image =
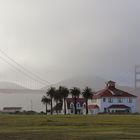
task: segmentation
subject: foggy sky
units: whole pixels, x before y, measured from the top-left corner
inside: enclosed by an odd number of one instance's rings
[[[134,73],[134,64],[140,64],[140,54],[139,56],[140,48],[140,0],[11,0],[0,0],[0,48],[5,51],[8,55],[26,68],[36,73],[51,83],[79,75],[97,75],[107,79],[112,79],[125,85],[132,84]],[[13,80],[25,77],[19,74],[6,64],[0,60],[1,69],[0,70],[0,76],[3,80],[6,76],[8,80]]]

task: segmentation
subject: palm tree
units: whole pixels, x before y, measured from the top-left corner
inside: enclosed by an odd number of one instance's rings
[[[86,102],[86,114],[88,114],[88,99],[92,98],[93,93],[92,95],[92,89],[88,87],[84,88],[86,89],[83,89],[82,95]]]
[[[59,89],[57,89],[54,96],[54,100],[56,103],[55,108],[57,115],[58,113],[58,111],[56,107],[59,103],[62,103],[62,96],[59,91]]]
[[[58,90],[58,91],[61,96],[63,100],[64,106],[64,113],[66,116],[66,98],[68,97],[69,93],[69,89],[65,87],[60,86]]]
[[[77,100],[79,97],[81,93],[80,89],[76,87],[74,87],[74,88],[70,90],[72,97],[74,100],[75,114],[77,114]]]
[[[53,99],[56,93],[56,91],[55,87],[50,87],[47,91],[47,95],[50,97],[51,103],[50,102],[51,106],[51,116],[53,113]]]
[[[48,111],[47,108],[48,103],[50,105],[51,100],[45,96],[43,96],[41,102],[46,105],[46,116]]]

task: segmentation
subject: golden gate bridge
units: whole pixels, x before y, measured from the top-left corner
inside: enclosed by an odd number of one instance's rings
[[[15,60],[16,59],[11,58],[6,52],[1,49],[0,50],[0,55],[1,53],[0,58],[1,62],[5,63],[10,69],[10,70],[14,72],[16,77],[25,77],[22,79],[23,78],[19,78],[15,80],[13,80],[11,81],[9,77],[7,76],[6,75],[3,79],[1,78],[0,78],[1,80],[0,81],[4,81],[16,83],[17,84],[23,86],[27,88],[33,89],[37,89],[41,87],[43,87],[51,84],[48,81],[41,77],[39,75],[32,71],[26,68]]]

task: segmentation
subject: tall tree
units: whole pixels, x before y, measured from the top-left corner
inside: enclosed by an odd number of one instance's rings
[[[61,96],[63,100],[64,108],[64,113],[66,116],[66,98],[68,97],[69,93],[69,89],[65,87],[60,86],[58,90],[58,91]]]
[[[55,87],[50,87],[47,91],[47,95],[50,97],[51,101],[50,105],[51,103],[51,116],[53,113],[53,99],[56,93],[56,91]]]
[[[70,90],[72,97],[74,101],[75,114],[77,114],[77,100],[79,97],[81,93],[80,89],[76,87],[74,87],[74,88]]]
[[[82,95],[86,102],[86,114],[88,114],[88,99],[92,98],[93,95],[92,90],[91,88],[87,87],[84,89],[83,90]]]
[[[58,104],[62,103],[62,96],[60,92],[59,93],[59,89],[57,89],[54,96],[54,101],[56,102],[55,109],[55,110],[58,115],[58,109],[57,108]]]
[[[43,96],[41,102],[46,105],[46,114],[47,116],[48,108],[47,110],[48,103],[50,105],[51,100],[48,98],[46,97],[48,96]]]

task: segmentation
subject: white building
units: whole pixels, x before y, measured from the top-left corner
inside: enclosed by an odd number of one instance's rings
[[[86,112],[85,108],[86,106],[85,99],[81,98],[78,98],[77,101],[76,106],[77,110],[77,114],[85,114],[85,110]],[[75,114],[74,99],[72,98],[67,98],[66,101],[66,114]],[[62,112],[60,113],[64,114],[64,104],[63,102],[62,108]]]
[[[11,113],[22,112],[22,107],[4,107],[2,112],[5,113]]]
[[[113,113],[122,112],[126,112],[135,113],[136,111],[136,99],[137,97],[131,94],[116,88],[115,86],[115,82],[111,81],[110,81],[106,83],[106,88],[98,92],[94,95],[93,95],[92,99],[88,100],[89,115],[90,114],[107,113]]]

